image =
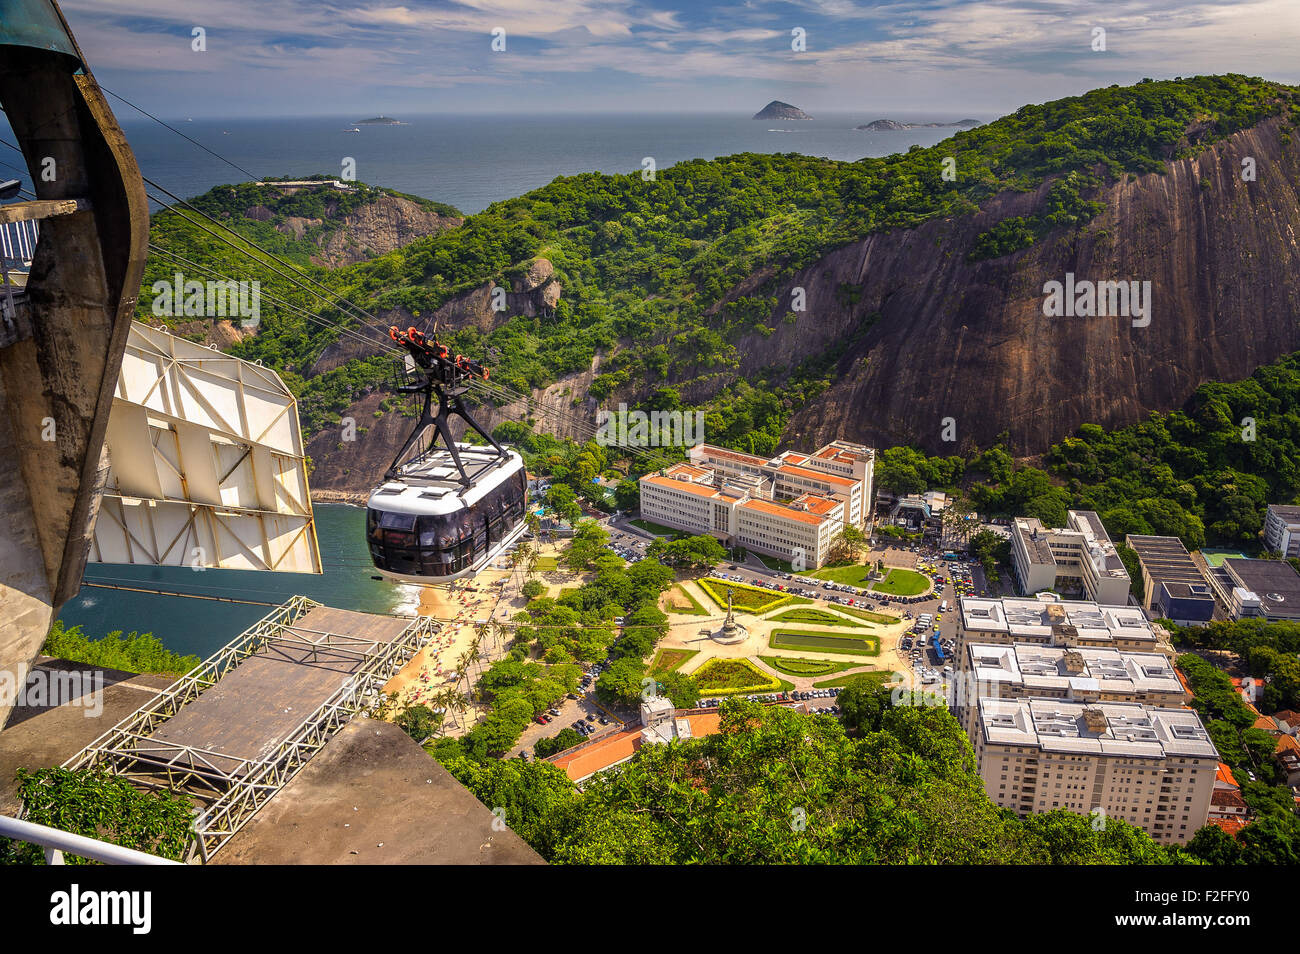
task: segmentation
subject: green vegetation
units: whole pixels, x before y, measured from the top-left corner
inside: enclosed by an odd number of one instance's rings
[[[397,714],[393,721],[415,741],[420,744],[432,737],[442,723],[444,717],[444,713],[436,713],[428,706],[420,704],[406,706],[401,712]]]
[[[699,650],[675,649],[661,649],[656,653],[649,670],[651,675],[656,676],[677,670],[687,661],[698,654]]]
[[[966,734],[946,709],[912,706],[892,708],[886,691],[880,704],[858,722],[852,738],[837,720],[736,699],[722,703],[720,732],[704,738],[660,746],[644,746],[615,772],[597,774],[579,792],[553,765],[515,760],[481,763],[462,757],[447,758],[446,767],[486,805],[504,808],[513,828],[550,863],[582,864],[1165,864],[1179,858],[1138,829],[1115,819],[1096,832],[1087,818],[1059,810],[1022,820],[987,799]],[[808,824],[793,832],[789,821],[800,808]]]
[[[565,727],[554,736],[540,739],[533,745],[534,754],[539,758],[546,758],[579,744],[585,740],[583,736],[573,728]]]
[[[786,675],[798,677],[824,676],[850,668],[857,664],[851,663],[843,663],[826,660],[821,660],[773,656],[759,656],[758,658],[772,668]]]
[[[1117,86],[1022,109],[928,147],[886,157],[837,162],[807,156],[750,154],[678,163],[646,183],[639,174],[570,176],[466,218],[462,225],[364,263],[334,270],[310,269],[316,278],[374,312],[421,319],[460,294],[491,281],[511,285],[540,255],[552,262],[564,296],[547,315],[512,314],[486,333],[469,322],[443,336],[452,351],[491,361],[494,379],[519,391],[543,385],[566,373],[587,370],[598,352],[606,358],[591,391],[598,401],[627,397],[641,409],[676,410],[681,392],[672,384],[700,381],[736,368],[742,338],[769,333],[789,310],[777,294],[787,278],[829,251],[867,235],[972,213],[1002,192],[1032,190],[1049,181],[1043,202],[1026,216],[997,223],[966,252],[974,257],[1003,254],[1051,232],[1078,228],[1094,211],[1091,189],[1126,174],[1151,172],[1269,116],[1296,112],[1295,89],[1235,74]],[[706,405],[705,429],[713,442],[760,454],[773,453],[791,411],[815,399],[834,379],[840,357],[879,319],[869,314],[855,327],[797,365],[777,366],[730,385]],[[314,362],[339,334],[268,305],[259,332],[233,349],[283,372],[298,397],[308,434],[334,424],[349,401],[383,380],[387,359],[355,358],[325,375],[309,375]],[[274,229],[276,218],[296,213],[318,218],[320,197],[307,192],[282,203],[237,186],[216,188],[195,203],[229,220],[251,237],[304,263],[310,248]],[[266,269],[252,268],[176,213],[162,213],[154,220],[153,241],[231,274],[262,280],[265,290],[314,309],[319,303]],[[275,202],[270,222],[249,220],[246,209]],[[150,262],[145,285],[172,270],[161,257]],[[947,182],[941,174],[945,157],[955,158],[959,178]],[[738,295],[736,287],[758,273],[764,281]]]
[[[885,625],[892,625],[900,622],[900,617],[845,606],[837,605],[834,609],[840,613],[860,618],[869,622]]]
[[[901,568],[891,568],[888,572],[884,580],[871,582],[870,590],[900,596],[914,596],[925,592],[931,586],[930,580],[922,574],[912,570]]]
[[[611,667],[597,679],[597,693],[608,702],[633,702],[638,699],[645,674],[645,660],[667,629],[667,617],[656,607],[660,595],[673,580],[672,570],[648,560],[627,567],[621,559],[602,551],[603,555],[581,558],[590,564],[593,578],[555,598],[535,597],[513,619],[516,625],[509,653],[480,675],[475,691],[480,699],[491,706],[488,717],[459,739],[441,739],[431,747],[440,758],[462,753],[477,760],[503,754],[511,748],[534,717],[577,688],[583,664],[611,659]],[[597,544],[603,532],[585,520],[573,542],[581,547]],[[617,615],[627,619],[621,633],[612,623]]]
[[[193,655],[181,655],[168,651],[157,637],[149,633],[141,634],[134,631],[124,637],[121,631],[113,631],[96,640],[84,635],[80,626],[66,627],[62,621],[56,620],[41,651],[50,656],[109,669],[115,669],[136,673],[149,673],[178,677],[200,665],[200,659]]]
[[[822,631],[796,631],[779,629],[773,630],[769,638],[769,646],[774,649],[812,650],[836,654],[859,655],[879,655],[879,641],[871,637],[846,636],[838,633]]]
[[[895,595],[905,596],[918,595],[924,592],[930,584],[925,576],[915,571],[903,568],[887,568],[885,580],[874,581],[869,578],[874,568],[871,564],[852,563],[848,565],[826,566],[814,571],[808,571],[801,575]]]
[[[681,569],[696,570],[709,569],[726,558],[726,551],[715,537],[708,535],[682,537],[671,541],[658,537],[646,548],[646,557],[657,560],[667,565]]]
[[[1187,850],[1203,860],[1218,864],[1300,864],[1300,815],[1296,815],[1295,802],[1275,759],[1276,739],[1265,730],[1253,728],[1257,717],[1233,687],[1228,675],[1197,655],[1184,654],[1176,661],[1195,693],[1191,705],[1199,713],[1223,761],[1231,767],[1243,797],[1257,817],[1239,833],[1237,841],[1223,839],[1202,829],[1190,842]],[[1253,772],[1255,781],[1246,773]]]
[[[772,621],[826,625],[846,627],[857,627],[861,625],[853,621],[820,609],[808,608],[796,608],[798,609],[785,610],[768,618]]]
[[[701,692],[714,696],[741,693],[758,693],[780,691],[782,684],[780,680],[764,673],[747,659],[736,659],[714,658],[701,665],[692,675]]]
[[[814,688],[841,688],[849,686],[857,679],[864,679],[875,686],[882,686],[892,680],[894,673],[882,671],[871,671],[851,674],[813,683]],[[836,702],[843,708],[843,703],[841,697],[837,697]]]
[[[628,522],[633,525],[652,534],[676,538],[683,535],[683,531],[668,527],[640,518],[629,520]]]
[[[76,770],[49,768],[33,771],[21,768],[16,771],[17,796],[23,803],[28,821],[178,861],[182,859],[193,837],[190,827],[194,809],[188,800],[167,790],[142,792],[125,779],[100,770]],[[43,850],[40,846],[0,838],[0,864],[44,864]],[[88,860],[65,854],[67,864],[91,864]]]
[[[1273,712],[1283,709],[1300,709],[1300,622],[1269,622],[1259,619],[1249,619],[1236,622],[1216,621],[1202,627],[1181,627],[1169,623],[1176,645],[1234,653],[1242,660],[1252,677],[1264,685],[1259,701],[1262,711]]]
[[[1200,386],[1183,408],[1166,414],[1154,413],[1141,423],[1109,431],[1089,423],[1050,449],[1039,466],[1017,466],[1010,453],[1000,445],[966,457],[929,458],[911,447],[883,450],[877,472],[879,484],[893,488],[891,472],[900,465],[931,487],[965,486],[972,507],[987,515],[1039,517],[1047,526],[1064,526],[1068,509],[1095,510],[1112,538],[1120,543],[1128,533],[1178,536],[1191,551],[1209,544],[1257,552],[1266,504],[1300,499],[1300,352],[1257,369],[1249,378],[1233,383],[1208,383]],[[987,570],[1010,557],[1005,540],[985,530],[971,539],[972,548]],[[1242,419],[1255,419],[1253,440],[1243,439]],[[1132,575],[1137,566],[1134,556],[1121,546],[1120,553]]]
[[[732,590],[732,604],[735,610],[759,615],[781,606],[799,603],[808,604],[811,600],[761,588],[710,577],[706,577],[697,581],[703,591],[713,599],[721,609],[727,609],[727,589]]]

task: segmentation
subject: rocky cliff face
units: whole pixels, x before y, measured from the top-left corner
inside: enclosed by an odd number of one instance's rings
[[[549,314],[559,301],[562,293],[562,285],[555,279],[553,265],[547,258],[537,258],[525,264],[523,274],[509,280],[504,289],[504,310],[495,310],[493,306],[493,284],[488,282],[451,297],[431,315],[416,322],[409,312],[400,308],[375,313],[382,327],[394,325],[404,328],[414,324],[423,329],[436,325],[441,328],[454,329],[472,325],[486,333],[503,324],[512,316],[523,315],[530,317]],[[309,371],[310,376],[337,368],[351,359],[376,353],[377,348],[369,347],[354,336],[347,336],[325,349]],[[374,329],[364,328],[358,334],[372,337],[386,348],[391,343]]]
[[[995,260],[969,263],[965,256],[976,236],[1006,216],[1030,214],[1046,193],[1002,195],[977,215],[869,237],[828,254],[781,287],[777,316],[787,313],[795,285],[807,290],[807,309],[788,325],[774,315],[772,336],[751,335],[738,343],[742,377],[769,366],[791,366],[865,327],[865,333],[839,360],[834,384],[815,405],[796,412],[784,436],[800,446],[840,436],[881,446],[912,442],[934,452],[951,452],[969,440],[988,445],[1006,430],[1019,453],[1038,453],[1089,421],[1109,428],[1139,421],[1150,411],[1179,407],[1204,381],[1236,379],[1300,346],[1300,144],[1275,119],[1235,135],[1193,159],[1170,163],[1166,171],[1112,183],[1095,196],[1106,208],[1086,227],[1056,232],[1027,249]],[[1068,271],[1078,279],[1151,281],[1151,324],[1136,328],[1128,318],[1044,316],[1044,282],[1064,281]],[[956,421],[958,445],[941,440],[946,417]],[[1255,159],[1256,182],[1241,179],[1245,158]]]
[[[316,240],[321,250],[313,259],[316,264],[328,267],[337,267],[361,261],[392,251],[420,238],[436,234],[459,225],[464,219],[442,215],[407,198],[380,193],[374,200],[354,211],[330,221],[338,226]],[[324,220],[288,216],[276,229],[300,239],[314,226],[321,225]],[[257,219],[260,206],[245,211],[246,216]]]

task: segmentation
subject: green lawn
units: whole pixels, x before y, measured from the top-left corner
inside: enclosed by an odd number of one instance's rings
[[[672,608],[668,611],[676,614],[695,615],[710,615],[700,604],[685,588],[679,585],[669,588],[667,604]],[[682,602],[689,603],[689,608],[680,606]]]
[[[627,521],[631,524],[654,535],[676,537],[685,534],[680,530],[662,525],[646,520],[639,518]]]
[[[688,660],[698,654],[699,650],[675,649],[660,649],[656,654],[650,667],[650,675],[657,675],[675,671]]]
[[[868,577],[873,567],[867,564],[851,564],[842,566],[828,566],[802,575],[849,585],[877,592],[903,596],[917,595],[924,592],[929,585],[929,579],[916,571],[899,567],[886,567],[886,579],[872,582]]]
[[[794,572],[789,562],[785,560],[753,551],[753,555],[768,568],[775,571],[790,573]]]
[[[731,589],[733,605],[736,610],[758,615],[785,605],[802,604],[811,604],[810,600],[773,591],[709,577],[705,577],[697,581],[706,594],[723,610],[727,608],[727,589]]]
[[[536,572],[557,571],[559,567],[557,560],[554,556],[543,556],[538,558],[534,568]]]
[[[827,566],[817,570],[807,571],[799,575],[865,588],[868,582],[867,576],[872,569],[871,565],[859,563],[839,566]]]
[[[855,663],[842,662],[773,656],[758,656],[760,660],[772,668],[784,674],[804,678],[818,676],[826,676],[854,667]]]
[[[839,612],[858,617],[870,622],[888,625],[892,625],[900,622],[900,617],[883,614],[865,610],[861,610],[851,607],[837,605],[836,608]]]
[[[784,610],[769,618],[774,621],[856,628],[862,628],[860,624],[820,609],[804,607]]]
[[[882,671],[870,671],[841,676],[813,683],[813,688],[831,688],[844,687],[854,680],[860,678],[866,678],[880,685],[884,685],[890,681],[894,674]]]
[[[878,592],[901,596],[914,596],[925,592],[930,585],[930,580],[922,574],[915,571],[902,568],[894,568],[889,570],[885,580],[872,583],[870,589],[874,592]]]
[[[782,680],[762,672],[747,659],[730,659],[716,658],[706,662],[692,674],[702,694],[714,696],[737,693],[779,692],[782,688]]]
[[[847,636],[832,632],[774,630],[769,637],[769,646],[774,649],[811,650],[836,654],[859,655],[879,655],[879,644],[877,639]]]

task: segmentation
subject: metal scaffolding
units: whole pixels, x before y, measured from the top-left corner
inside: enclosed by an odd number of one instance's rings
[[[194,820],[194,853],[205,863],[355,715],[379,705],[383,687],[431,638],[441,625],[429,617],[367,617],[391,622],[406,621],[405,626],[391,639],[297,626],[313,610],[328,608],[303,596],[295,596],[249,628],[241,635],[89,745],[64,765],[71,769],[101,768],[148,787],[162,786],[187,794],[205,806]],[[342,682],[311,713],[283,735],[258,741],[256,757],[241,756],[160,736],[175,717],[248,659],[270,653],[290,654],[282,662],[314,667],[321,659],[347,662],[350,671],[334,670]]]

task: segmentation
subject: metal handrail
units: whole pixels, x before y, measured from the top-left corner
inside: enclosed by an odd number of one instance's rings
[[[45,850],[45,858],[49,865],[64,865],[63,852],[111,865],[177,865],[182,863],[144,852],[4,815],[0,815],[0,836],[11,838],[42,846]]]

